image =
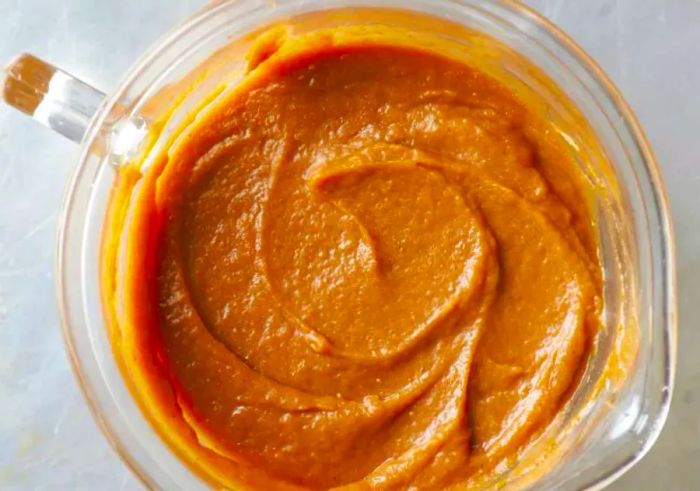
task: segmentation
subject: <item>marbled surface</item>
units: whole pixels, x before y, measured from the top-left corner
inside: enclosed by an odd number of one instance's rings
[[[94,424],[69,368],[60,333],[52,274],[57,209],[79,148],[5,106],[0,106],[0,490],[137,490],[141,486],[114,454]],[[700,2],[694,0],[532,0],[527,2],[560,25],[597,59],[624,93],[645,128],[664,171],[674,213],[678,250],[680,325],[679,373],[671,413],[661,438],[647,457],[610,488],[614,490],[700,490],[700,355],[700,331],[695,326],[700,317],[700,73]],[[108,92],[131,62],[162,33],[202,4],[204,0],[0,0],[0,64],[22,51],[33,52]]]

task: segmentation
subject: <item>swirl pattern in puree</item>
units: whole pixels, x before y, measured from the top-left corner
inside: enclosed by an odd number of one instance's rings
[[[137,332],[147,336],[172,393],[172,418],[211,459],[234,462],[248,484],[263,489],[356,487],[360,489],[435,489],[476,487],[498,462],[509,462],[554,418],[575,385],[599,321],[601,289],[594,228],[586,208],[586,191],[572,158],[542,120],[505,87],[478,70],[434,53],[405,47],[368,43],[311,49],[292,55],[274,54],[256,67],[239,87],[206,111],[141,188],[133,221],[149,222],[150,239],[131,252],[146,273],[126,278],[135,285],[124,301]]]

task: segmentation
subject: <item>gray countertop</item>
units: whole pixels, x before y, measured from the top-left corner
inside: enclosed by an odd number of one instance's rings
[[[60,333],[52,274],[57,209],[79,149],[74,145],[5,106],[0,106],[0,489],[105,490],[139,489],[140,485],[112,451],[93,422],[69,368]],[[610,488],[614,490],[700,490],[700,355],[700,330],[695,328],[700,316],[700,124],[700,1],[691,0],[533,0],[527,2],[561,26],[595,57],[620,88],[642,122],[663,169],[673,208],[678,250],[680,337],[678,377],[670,417],[657,444],[645,459]],[[202,4],[203,0],[0,0],[0,64],[22,51],[33,52],[108,92],[131,62],[161,34]]]

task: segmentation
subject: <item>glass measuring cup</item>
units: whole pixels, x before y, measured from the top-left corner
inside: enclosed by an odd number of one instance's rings
[[[99,299],[98,252],[107,200],[115,177],[115,166],[137,154],[155,114],[148,102],[197,68],[218,49],[272,22],[285,19],[303,30],[353,21],[335,16],[303,17],[310,12],[351,6],[401,8],[445,18],[484,33],[525,56],[565,90],[593,128],[615,174],[614,179],[622,191],[618,201],[601,201],[601,244],[610,261],[622,248],[629,251],[632,266],[624,275],[611,272],[605,281],[610,309],[624,311],[639,331],[639,348],[635,365],[625,385],[598,398],[599,407],[611,406],[603,417],[589,419],[585,437],[551,474],[538,477],[537,488],[598,486],[615,477],[640,457],[655,439],[667,411],[675,359],[675,303],[673,251],[667,208],[658,169],[638,125],[621,97],[597,67],[558,30],[525,8],[512,2],[444,1],[374,1],[239,2],[229,1],[205,10],[163,40],[133,68],[116,91],[108,98],[66,74],[30,57],[20,58],[9,67],[5,91],[7,100],[75,141],[82,139],[82,153],[66,200],[59,239],[58,286],[67,344],[83,388],[103,428],[125,459],[150,486],[169,489],[194,488],[205,484],[176,458],[148,426],[132,399],[114,362],[104,327]],[[216,83],[233,76],[242,61],[243,48],[238,59],[234,52],[226,64],[208,74],[200,87],[187,96],[191,108]],[[537,90],[537,80],[523,80]]]

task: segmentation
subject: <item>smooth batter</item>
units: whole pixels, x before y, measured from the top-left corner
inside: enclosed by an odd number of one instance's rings
[[[253,55],[247,79],[206,112],[134,190],[127,230],[131,237],[115,302],[122,320],[121,353],[128,353],[134,383],[146,409],[185,459],[219,485],[238,483],[257,489],[439,489],[484,487],[497,464],[511,461],[554,417],[575,387],[599,323],[601,292],[594,226],[586,209],[586,191],[575,170],[575,163],[546,125],[505,87],[476,69],[427,51],[382,43],[317,47],[284,56],[274,44]]]

